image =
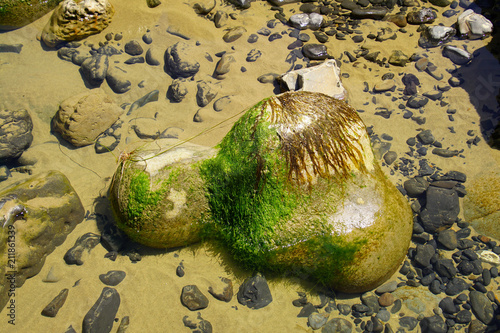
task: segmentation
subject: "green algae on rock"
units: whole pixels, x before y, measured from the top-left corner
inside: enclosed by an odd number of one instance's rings
[[[62,0],[0,0],[0,30],[13,30],[24,26],[38,19],[56,7]]]
[[[131,239],[147,246],[158,248],[170,248],[189,245],[199,241],[201,228],[207,217],[208,205],[204,190],[204,183],[199,174],[199,162],[214,155],[214,149],[191,144],[186,144],[162,151],[159,147],[165,147],[165,143],[174,143],[178,141],[167,140],[159,141],[150,146],[139,150],[122,160],[114,176],[109,195],[112,208],[115,215],[118,227],[124,231]]]
[[[405,256],[412,234],[412,213],[406,200],[385,177],[374,159],[365,126],[354,109],[344,102],[319,93],[301,92],[289,92],[266,99],[247,111],[221,142],[218,156],[203,162],[200,172],[206,181],[212,224],[207,225],[214,236],[223,242],[239,262],[250,268],[311,277],[338,290],[349,292],[360,292],[374,288],[386,280],[397,268]]]

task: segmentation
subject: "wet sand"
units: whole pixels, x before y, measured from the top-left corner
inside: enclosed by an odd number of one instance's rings
[[[248,35],[265,26],[274,14],[265,2],[254,2],[249,10],[239,11],[227,6],[228,12],[238,13],[238,19],[229,24],[246,26],[247,32],[241,39],[229,44],[223,41],[224,30],[215,28],[213,22],[195,14],[188,4],[176,1],[165,1],[157,8],[148,8],[145,1],[122,0],[113,2],[116,12],[112,23],[103,33],[87,38],[86,43],[99,44],[108,32],[124,34],[121,46],[131,39],[139,40],[149,28],[153,41],[153,46],[163,50],[181,39],[166,32],[167,26],[174,26],[200,44],[194,57],[201,63],[201,69],[195,80],[206,78],[212,74],[218,59],[214,54],[223,51],[233,52],[236,60],[226,78],[220,81],[221,89],[217,97],[232,96],[231,106],[220,112],[215,112],[210,104],[200,112],[203,122],[193,123],[193,117],[200,108],[196,105],[194,81],[185,100],[174,104],[164,97],[172,80],[164,71],[162,66],[155,67],[139,64],[126,67],[133,89],[122,95],[114,94],[105,83],[101,86],[118,104],[131,103],[154,89],[160,90],[160,101],[148,104],[124,119],[121,143],[112,153],[96,154],[93,145],[75,149],[50,134],[50,121],[62,100],[87,90],[76,65],[57,58],[56,50],[44,50],[38,38],[50,14],[21,29],[0,34],[0,43],[22,43],[23,47],[21,54],[3,53],[0,59],[0,107],[7,109],[27,109],[32,116],[34,141],[22,158],[37,158],[33,173],[54,169],[65,173],[79,195],[86,211],[96,212],[95,199],[105,196],[121,151],[131,151],[142,144],[129,125],[143,118],[150,118],[157,112],[161,113],[160,122],[184,129],[179,139],[184,140],[210,128],[211,132],[196,137],[192,142],[212,146],[217,144],[244,109],[273,94],[273,85],[259,83],[255,78],[266,73],[282,74],[291,67],[285,60],[289,52],[286,47],[295,39],[286,36],[270,43],[263,35],[255,45],[247,42]],[[202,317],[211,322],[215,332],[311,332],[306,318],[296,318],[300,309],[291,305],[300,290],[307,292],[315,305],[319,300],[314,283],[296,278],[273,278],[269,280],[274,302],[262,310],[252,310],[240,305],[234,296],[229,304],[215,300],[207,292],[207,287],[221,275],[232,279],[235,292],[243,280],[252,274],[238,269],[226,255],[212,253],[208,246],[201,245],[170,251],[150,250],[143,254],[141,262],[131,263],[128,257],[119,256],[115,262],[103,257],[107,252],[100,244],[85,257],[83,266],[67,266],[62,257],[81,235],[88,232],[100,233],[94,219],[85,219],[47,259],[39,275],[27,280],[16,292],[16,327],[7,324],[5,308],[0,314],[0,332],[63,332],[71,325],[80,333],[83,317],[99,297],[103,286],[97,276],[111,270],[124,270],[128,276],[116,288],[122,298],[116,318],[131,317],[128,332],[188,332],[181,319],[187,315],[195,319],[196,314],[181,305],[179,298],[183,285],[196,284],[210,299],[209,307],[201,311]],[[392,97],[402,95],[397,91],[391,95],[363,93],[363,81],[368,82],[371,90],[386,72],[394,73],[398,88],[403,88],[400,73],[414,73],[421,81],[420,93],[431,90],[439,83],[446,83],[450,75],[445,69],[454,67],[450,60],[442,56],[439,47],[426,51],[418,46],[417,26],[408,26],[406,35],[398,33],[398,38],[380,43],[365,38],[367,45],[381,51],[380,58],[389,56],[392,49],[399,49],[409,56],[413,53],[425,53],[445,77],[440,82],[423,72],[419,73],[412,62],[405,67],[382,68],[361,58],[358,68],[349,63],[342,63],[341,71],[350,75],[342,81],[349,93],[349,102],[354,108],[364,110],[359,116],[378,134],[386,133],[393,137],[391,149],[401,157],[409,150],[405,140],[418,134],[420,129],[429,129],[445,148],[464,150],[461,157],[445,158],[428,153],[426,159],[446,172],[452,170],[464,172],[471,179],[484,169],[499,168],[500,152],[489,147],[481,135],[482,105],[499,112],[495,97],[499,87],[485,84],[492,74],[500,69],[499,62],[484,49],[489,39],[473,41],[452,41],[451,45],[467,45],[469,53],[479,49],[481,60],[463,68],[465,83],[443,94],[450,106],[440,107],[438,102],[429,101],[425,108],[426,123],[422,125],[403,117]],[[40,312],[64,287],[69,289],[68,299],[55,318],[42,317]],[[359,47],[351,41],[341,41],[331,38],[326,44],[337,60],[345,50],[352,51]],[[365,35],[385,26],[397,29],[393,23],[364,20],[360,28]],[[252,64],[245,61],[246,53],[255,48],[263,52],[262,57]],[[401,184],[404,179],[397,170],[391,176],[391,166],[383,169],[394,184]],[[0,184],[1,188],[28,177],[28,174],[14,173],[12,177]],[[394,110],[390,120],[374,114],[378,106]],[[469,129],[482,138],[477,146],[467,147]],[[359,303],[359,295],[339,295],[338,302]],[[51,267],[60,279],[57,283],[43,283]],[[175,269],[182,260],[187,274],[181,278],[175,276]],[[455,120],[451,123],[446,112],[448,107],[456,109]],[[441,17],[437,22],[450,26],[457,16],[448,19]],[[437,304],[428,304],[425,315],[430,315]],[[290,28],[279,24],[272,32],[279,32]],[[210,62],[203,56],[210,53],[214,61]],[[286,11],[299,6],[290,5],[284,7]],[[116,59],[125,60],[128,55],[119,55]],[[247,72],[241,72],[240,66],[246,66]],[[408,315],[417,315],[402,307]],[[454,127],[455,133],[450,133],[450,126]],[[137,85],[144,80],[142,89]]]

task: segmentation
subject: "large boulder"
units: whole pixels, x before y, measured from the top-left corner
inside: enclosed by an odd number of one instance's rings
[[[113,101],[102,89],[94,89],[71,97],[63,101],[60,105],[59,109],[53,118],[51,124],[52,130],[61,134],[63,138],[75,146],[78,147],[89,145],[94,143],[98,136],[114,124],[123,112],[123,109],[113,102]]]
[[[9,290],[13,282],[18,289],[24,284],[25,280],[38,274],[44,264],[46,258],[55,248],[63,243],[69,233],[83,220],[85,211],[79,198],[66,177],[58,171],[49,171],[13,185],[0,192],[0,223],[3,227],[0,231],[0,275],[4,279],[0,285],[0,309],[2,309],[9,300]],[[12,279],[5,278],[7,275],[16,277]]]
[[[0,0],[0,30],[10,30],[19,28],[36,20],[55,8],[61,0],[22,0],[24,1],[16,0]]]
[[[19,110],[0,110],[0,164],[10,161],[19,157],[31,145],[33,138],[32,132],[33,126],[32,120],[27,110],[21,109]]]
[[[500,239],[500,170],[491,168],[491,170],[483,171],[473,179],[467,187],[467,194],[464,199],[463,208],[464,206],[464,217],[466,221],[471,223],[475,230],[479,233],[493,238]]]
[[[123,158],[114,176],[109,193],[110,201],[118,227],[126,233],[133,240],[151,247],[160,248],[169,248],[189,245],[200,240],[200,232],[203,224],[209,216],[207,199],[204,190],[204,183],[199,174],[199,165],[201,161],[212,156],[216,153],[214,149],[185,143],[180,147],[175,139],[156,140],[151,146],[142,148]]]
[[[394,186],[386,178],[373,156],[365,126],[354,109],[344,102],[319,93],[303,92],[289,92],[263,100],[245,113],[221,142],[218,156],[204,162],[200,172],[206,181],[209,204],[213,222],[210,226],[213,235],[221,240],[241,263],[250,268],[297,274],[314,278],[326,285],[345,292],[362,292],[376,287],[393,274],[405,256],[412,233],[412,214],[408,203]]]
[[[194,76],[199,70],[200,66],[199,62],[195,58],[193,54],[193,46],[183,42],[177,42],[171,46],[166,50],[164,58],[165,64],[165,71],[173,78],[186,78]]]
[[[64,0],[55,9],[49,21],[44,28],[41,36],[44,43],[50,47],[55,47],[59,44],[66,41],[79,40],[91,35],[98,33],[105,29],[111,22],[114,12],[113,6],[106,0]]]

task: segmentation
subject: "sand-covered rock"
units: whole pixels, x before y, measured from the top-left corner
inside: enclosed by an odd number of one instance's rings
[[[63,138],[77,147],[89,145],[94,143],[98,136],[110,127],[114,123],[118,120],[123,111],[118,105],[113,102],[111,98],[100,89],[94,89],[71,97],[62,102],[58,111],[52,120],[52,130],[61,134]]]
[[[2,163],[18,158],[31,144],[33,140],[32,129],[33,129],[33,125],[31,117],[27,110],[23,109],[18,110],[0,110],[0,163]]]
[[[189,245],[199,241],[201,228],[207,216],[208,206],[204,190],[204,183],[199,174],[199,162],[214,155],[215,149],[185,143],[181,146],[167,146],[178,142],[174,140],[159,140],[155,143],[135,152],[121,162],[115,174],[110,191],[110,200],[119,228],[125,232],[133,240],[152,247],[163,248],[170,248]]]
[[[468,193],[464,200],[464,217],[466,221],[470,222],[475,229],[480,233],[492,238],[500,239],[500,170],[485,170],[474,178],[467,187]]]
[[[343,102],[320,93],[302,92],[289,92],[263,100],[246,112],[222,141],[218,156],[203,163],[202,174],[206,180],[214,233],[229,249],[242,264],[255,269],[292,272],[318,280],[331,287],[348,292],[361,292],[376,287],[387,279],[398,267],[406,253],[412,232],[412,215],[408,203],[383,174],[373,157],[365,126],[353,108]]]
[[[114,14],[114,9],[110,2],[106,0],[64,0],[55,9],[49,21],[44,28],[41,36],[44,43],[50,47],[54,47],[65,41],[79,40],[102,31],[109,25]]]
[[[25,280],[38,274],[44,264],[46,258],[55,248],[63,243],[69,233],[84,219],[84,209],[79,197],[65,176],[57,171],[50,171],[30,178],[25,181],[13,185],[0,193],[0,217],[3,227],[0,231],[0,273],[3,278],[6,274],[15,275],[14,282],[18,288],[24,284]],[[0,288],[0,309],[9,301],[8,291],[10,287],[9,283],[1,283]],[[13,248],[15,252],[12,252],[9,248]],[[15,246],[9,245],[14,242]]]
[[[0,0],[0,30],[10,30],[19,28],[28,24],[43,16],[57,6],[61,0],[22,0],[24,1],[16,0]]]

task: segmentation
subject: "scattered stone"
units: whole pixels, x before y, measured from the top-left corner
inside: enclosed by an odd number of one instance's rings
[[[273,301],[272,296],[268,285],[266,280],[264,276],[258,274],[250,278],[246,279],[240,287],[237,296],[239,303],[252,309],[259,309],[264,307],[268,305]]]
[[[422,177],[415,177],[413,178],[408,180],[404,182],[404,188],[407,193],[409,197],[413,197],[414,198],[419,196],[425,192],[429,186],[429,183]]]
[[[329,57],[326,46],[322,44],[307,44],[302,47],[302,51],[303,55],[311,60],[323,60],[329,58]]]
[[[246,61],[249,62],[254,62],[259,58],[261,57],[262,53],[262,52],[256,49],[252,49],[248,54],[246,58]]]
[[[126,273],[124,271],[112,270],[113,271],[109,271],[105,274],[98,275],[101,282],[108,286],[115,286],[119,284],[126,277]]]
[[[213,329],[211,323],[201,317],[201,313],[199,312],[197,317],[198,321],[199,322],[195,322],[195,320],[189,318],[189,316],[184,316],[183,318],[183,322],[185,326],[191,329],[193,333],[212,333]]]
[[[410,61],[408,56],[403,53],[402,51],[398,50],[393,50],[392,54],[390,56],[388,61],[391,65],[404,67]]]
[[[129,65],[136,64],[140,64],[145,62],[145,58],[143,56],[137,57],[132,57],[124,61],[124,63]]]
[[[349,333],[352,331],[353,325],[347,320],[343,318],[334,318],[329,321],[326,324],[322,329],[322,333]]]
[[[461,65],[467,64],[473,58],[472,54],[460,48],[454,46],[446,45],[443,49],[442,53],[444,57],[446,57],[450,59],[454,64]]]
[[[427,104],[429,100],[427,97],[423,96],[418,96],[414,95],[408,100],[406,105],[411,108],[416,109],[423,107]]]
[[[226,74],[230,71],[230,64],[236,62],[236,61],[231,53],[224,53],[224,54],[218,62],[215,69],[213,77],[217,79],[224,79]]]
[[[470,39],[476,39],[483,38],[491,34],[493,30],[493,26],[492,22],[485,18],[483,15],[475,13],[472,9],[467,9],[458,17],[457,21],[458,29],[461,35],[468,37]]]
[[[435,139],[430,130],[423,130],[416,136],[417,138],[422,144],[429,145],[433,143],[434,143]]]
[[[425,244],[421,245],[419,243],[416,248],[416,254],[414,258],[415,262],[421,266],[422,267],[428,267],[430,264],[431,259],[435,252],[435,250],[433,246],[429,244]]]
[[[96,302],[84,317],[82,328],[82,333],[101,332],[110,332],[112,328],[116,314],[120,304],[120,296],[116,289],[107,287],[104,287],[100,296]]]
[[[165,69],[168,74],[174,79],[179,77],[186,78],[190,77],[194,75],[199,71],[200,65],[198,61],[192,59],[192,46],[183,42],[178,42],[168,48],[165,54]]]
[[[247,32],[247,31],[244,27],[240,26],[238,26],[228,30],[226,34],[223,36],[223,40],[227,43],[230,43],[235,41],[240,38],[243,34]]]
[[[397,153],[393,151],[388,151],[383,157],[385,162],[387,165],[391,165],[397,158]]]
[[[198,106],[203,107],[207,105],[217,96],[218,92],[218,86],[208,81],[202,81],[197,84],[197,91],[196,98]]]
[[[449,296],[454,296],[459,294],[468,289],[471,286],[467,282],[460,278],[456,277],[454,277],[446,284],[445,293]]]
[[[436,12],[435,12],[430,8],[425,8],[425,7],[418,10],[414,11],[408,13],[406,17],[408,23],[418,25],[428,23],[433,23],[437,16]]]
[[[405,74],[402,79],[403,84],[405,85],[405,89],[403,93],[406,95],[416,95],[417,93],[417,88],[420,84],[419,80],[415,75],[411,74]]]
[[[93,144],[99,135],[115,123],[123,112],[121,108],[113,102],[109,96],[105,94],[103,90],[99,89],[95,89],[73,96],[65,100],[61,103],[58,111],[52,120],[51,125],[52,130],[61,134],[63,138],[75,146],[80,147]]]
[[[477,319],[478,319],[483,323],[487,325],[492,324],[494,316],[494,311],[492,305],[490,301],[485,294],[477,291],[472,291],[469,293],[470,303],[472,307],[472,310]]]
[[[436,315],[435,315],[431,317],[426,317],[420,321],[420,326],[422,330],[422,332],[437,333],[446,333],[448,330],[446,325],[444,321],[440,316]]]
[[[397,289],[397,281],[390,281],[377,288],[375,292],[378,294],[391,293]]]
[[[230,302],[233,296],[233,288],[232,281],[229,279],[224,277],[220,277],[220,282],[213,285],[209,286],[208,292],[215,298],[221,301],[228,302]]]
[[[158,101],[159,95],[159,90],[153,90],[142,97],[140,98],[131,105],[127,113],[127,116],[137,109],[142,107],[148,103],[156,101]]]
[[[181,303],[190,310],[193,311],[204,309],[209,306],[209,301],[207,297],[202,293],[196,285],[188,285],[183,287],[181,297]]]
[[[99,87],[102,83],[106,77],[107,72],[109,64],[108,60],[108,56],[96,53],[91,57],[86,58],[81,65],[80,70],[85,80],[90,86],[95,87]]]
[[[55,317],[57,314],[59,310],[64,304],[66,300],[69,290],[65,288],[43,309],[41,313],[43,316],[50,317]]]
[[[437,239],[439,243],[449,250],[454,250],[457,248],[458,244],[457,236],[455,231],[451,229],[447,229],[440,232]]]
[[[4,163],[19,158],[25,150],[29,148],[33,140],[32,129],[33,129],[33,125],[31,117],[27,110],[23,109],[13,111],[2,109],[0,112],[0,163]]]
[[[196,13],[200,15],[206,15],[210,13],[215,7],[216,3],[215,0],[196,0],[193,4],[193,8],[195,12]],[[233,0],[234,3],[237,0]]]
[[[443,157],[453,157],[458,155],[459,153],[460,155],[460,151],[456,150],[452,150],[443,148],[436,148],[432,150],[433,155],[434,154]]]
[[[427,190],[426,195],[427,203],[420,215],[424,229],[429,233],[433,233],[450,227],[456,220],[460,210],[459,201],[457,193],[454,189],[449,189],[434,187],[430,186]]]
[[[143,53],[143,49],[139,42],[135,40],[130,40],[132,41],[127,42],[124,47],[124,51],[128,54],[132,56],[137,56],[142,54]]]
[[[330,313],[322,313],[314,312],[309,315],[308,320],[308,324],[313,330],[317,330],[324,326],[328,320]]]
[[[274,83],[274,82],[279,76],[278,74],[272,73],[267,73],[269,74],[264,74],[258,77],[257,80],[261,83],[265,84],[266,83]]]
[[[131,82],[126,78],[126,73],[118,67],[114,66],[109,68],[106,74],[106,80],[109,86],[115,93],[120,94],[124,93],[130,90],[131,86]]]
[[[390,79],[392,80],[383,80],[374,85],[373,91],[377,93],[388,91],[394,88],[396,84],[394,80]]]
[[[219,112],[223,110],[228,106],[231,102],[232,101],[230,96],[225,96],[218,99],[214,102],[213,107],[215,111]]]
[[[374,7],[370,8],[357,8],[353,9],[350,16],[356,19],[369,19],[380,20],[384,18],[388,11],[386,8],[381,7],[375,8],[377,7]]]
[[[146,0],[146,2],[149,8],[154,8],[160,5],[161,3],[161,1],[159,0]]]
[[[395,300],[394,296],[390,293],[386,292],[379,297],[378,301],[380,306],[384,307],[388,307],[392,305],[393,304]]]
[[[440,45],[449,41],[455,35],[456,31],[454,28],[437,25],[428,27],[423,31],[419,40],[418,45],[424,48],[429,48],[436,47]]]
[[[323,21],[323,16],[317,13],[301,13],[299,14],[295,14],[290,17],[290,24],[295,28],[302,30],[306,29],[310,29],[315,30],[320,28]]]
[[[83,265],[82,255],[85,249],[89,253],[100,241],[100,236],[96,234],[90,232],[83,235],[76,241],[74,246],[67,251],[64,257],[64,261],[69,265]]]
[[[171,102],[175,102],[178,103],[182,101],[184,99],[188,92],[187,86],[184,79],[179,79],[172,80],[172,84],[169,87],[167,93],[167,97]]]
[[[161,53],[157,48],[153,47],[152,47],[147,50],[145,58],[147,64],[151,66],[158,66],[161,64],[160,59],[162,58]]]

